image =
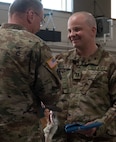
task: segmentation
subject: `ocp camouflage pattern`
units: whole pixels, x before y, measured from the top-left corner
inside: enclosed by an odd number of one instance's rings
[[[100,46],[99,47],[96,53],[88,58],[88,59],[81,57],[76,54],[76,49],[73,49],[59,55],[59,67],[58,71],[60,75],[62,82],[62,88],[63,92],[59,102],[57,105],[62,108],[62,110],[65,112],[59,115],[66,120],[64,125],[67,124],[77,123],[86,124],[87,122],[96,121],[101,122],[104,124],[102,126],[97,129],[96,133],[93,137],[89,138],[86,137],[77,133],[70,134],[66,135],[64,132],[64,141],[73,142],[84,142],[88,141],[97,142],[101,142],[105,141],[110,142],[115,142],[116,140],[116,63],[114,57],[106,51]],[[56,140],[57,142],[57,137]]]
[[[60,87],[60,82],[54,68],[53,70],[45,63],[52,57],[50,48],[37,36],[28,32],[22,27],[18,25],[10,24],[5,24],[0,27],[0,142],[41,142],[42,140],[39,124],[39,119],[41,114],[40,111],[40,103],[42,100],[45,105],[54,104],[57,102],[58,95],[58,91]],[[52,97],[52,102],[51,100]]]

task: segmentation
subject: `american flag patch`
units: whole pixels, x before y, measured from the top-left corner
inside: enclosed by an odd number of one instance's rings
[[[50,58],[47,62],[48,65],[51,69],[56,67],[57,63],[55,59],[54,58]]]

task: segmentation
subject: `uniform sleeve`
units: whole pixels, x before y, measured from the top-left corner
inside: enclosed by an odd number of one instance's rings
[[[30,64],[30,74],[32,77],[32,82],[30,82],[30,86],[35,98],[38,102],[39,104],[41,101],[45,104],[53,104],[53,102],[56,102],[58,98],[56,97],[58,96],[57,92],[60,87],[60,84],[59,79],[56,73],[55,69],[55,65],[51,51],[49,47],[45,44],[44,43],[41,47],[38,42],[33,49],[31,55],[30,60],[31,60],[29,64]],[[48,62],[50,63],[50,67],[49,68]]]
[[[41,45],[38,43],[36,43],[31,50],[29,54],[29,64],[28,68],[29,76],[29,85],[32,91],[32,93],[35,95],[31,96],[34,98],[35,101],[37,99],[36,95],[35,86],[37,79],[36,80],[37,76],[37,72],[39,65],[40,67],[41,61]],[[40,103],[39,97],[38,100]]]
[[[109,91],[110,101],[111,107],[110,107],[102,118],[96,121],[104,122],[103,123],[103,125],[97,129],[96,134],[97,135],[101,135],[105,133],[107,131],[111,134],[109,135],[113,135],[115,134],[116,136],[116,65],[114,62],[112,65],[111,63],[108,79],[109,77]]]

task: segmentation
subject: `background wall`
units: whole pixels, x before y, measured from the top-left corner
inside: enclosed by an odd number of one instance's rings
[[[101,16],[107,16],[105,17],[111,18],[111,0],[74,0],[73,4],[74,2],[74,12],[77,11],[82,11],[82,10],[90,12],[96,17]]]
[[[47,14],[52,13],[51,20],[49,16],[46,16],[45,21],[49,24],[43,26],[42,29],[44,29],[48,28],[49,30],[53,30],[54,27],[55,29],[55,31],[60,31],[61,33],[61,42],[47,42],[47,43],[51,48],[54,54],[57,54],[63,51],[71,49],[72,47],[71,43],[68,41],[67,36],[67,21],[71,13],[63,12],[53,11],[45,9],[45,14]],[[97,0],[97,3],[99,3],[99,7],[97,6],[98,4],[96,4],[96,11],[94,11],[94,7],[93,0],[75,0],[73,1],[74,7],[74,12],[79,11],[80,11],[84,10],[92,13],[93,14],[97,14],[95,15],[99,16],[103,15],[110,18],[111,13],[110,12],[110,5],[109,1],[111,0]],[[104,38],[96,38],[96,41],[104,45],[107,51],[113,52],[112,53],[115,57],[116,55],[116,20],[113,20],[113,21],[112,32],[113,30],[112,37],[114,38],[108,37],[104,43]],[[0,24],[7,22],[8,14],[7,16],[9,4],[1,3],[0,4]]]

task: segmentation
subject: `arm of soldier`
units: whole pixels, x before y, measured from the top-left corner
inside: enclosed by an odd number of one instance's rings
[[[43,88],[42,84],[42,80],[40,76],[39,71],[40,66],[44,63],[49,59],[53,57],[52,56],[50,48],[42,41],[38,42],[36,42],[33,46],[29,56],[30,56],[29,59],[30,57],[29,63],[29,67],[30,83],[31,89],[33,93],[37,96],[40,96],[40,92],[41,93]]]
[[[116,121],[116,64],[115,64],[111,66],[110,65],[109,82],[109,92],[110,100],[109,100],[111,104],[111,106],[107,111],[104,116],[100,119],[96,120],[97,121],[103,122],[104,125],[103,125],[97,129],[96,134],[96,135],[100,135],[104,134],[105,130],[106,132],[107,127],[110,127],[112,123],[112,122]]]
[[[110,73],[109,80],[109,89],[110,95],[109,93],[110,99],[111,107],[108,109],[104,116],[100,119],[95,120],[94,122],[101,122],[103,123],[103,125],[97,128],[93,128],[85,131],[80,131],[80,133],[85,135],[88,136],[96,135],[97,136],[102,135],[106,132],[107,128],[107,127],[111,126],[112,127],[111,125],[114,120],[116,120],[116,67],[115,65],[112,67],[110,67],[110,71],[109,75]],[[93,123],[93,122],[89,122],[84,125],[87,125]]]
[[[45,44],[38,44],[40,43],[36,44],[36,47],[34,47],[33,54],[32,58],[34,59],[35,68],[34,67],[33,76],[32,89],[35,96],[40,100],[46,105],[51,105],[57,101],[59,96],[59,91],[61,86],[59,77],[58,76],[55,67],[56,69],[57,64],[52,55],[51,52],[50,48],[44,43]],[[50,103],[52,99],[52,104],[50,104]],[[33,67],[32,68],[33,71]]]
[[[89,125],[90,124],[96,122],[100,122],[104,124],[99,127],[96,127],[91,129],[78,131],[79,133],[84,135],[88,137],[90,137],[94,135],[95,136],[99,136],[104,134],[109,126],[112,127],[112,122],[114,121],[115,123],[116,115],[116,102],[115,102],[112,107],[109,108],[109,109],[101,119],[98,119],[94,121],[86,123],[85,126]]]
[[[34,44],[28,56],[29,56],[29,64],[28,68],[29,76],[29,85],[31,90],[33,94],[32,96],[34,100],[35,102],[35,100],[39,100],[39,104],[41,102],[39,98],[37,97],[38,95],[38,90],[40,89],[39,86],[37,90],[37,88],[38,76],[37,78],[38,74],[38,69],[41,63],[41,55],[42,57],[41,52],[41,47],[43,43],[37,42],[35,43]]]

